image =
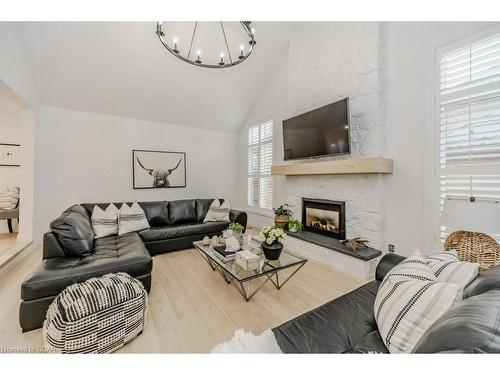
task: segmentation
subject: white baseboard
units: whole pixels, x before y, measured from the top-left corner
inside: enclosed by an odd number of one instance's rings
[[[17,241],[32,241],[33,239],[33,237],[31,233],[23,232],[19,232],[17,236]]]

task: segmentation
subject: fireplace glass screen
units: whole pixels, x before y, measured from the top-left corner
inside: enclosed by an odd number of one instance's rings
[[[321,230],[335,233],[339,233],[340,228],[339,221],[339,212],[335,211],[327,210],[316,208],[306,207],[306,221],[305,226]]]
[[[315,233],[336,238],[341,240],[345,239],[345,202],[322,199],[302,198],[302,223],[307,231],[315,232]]]

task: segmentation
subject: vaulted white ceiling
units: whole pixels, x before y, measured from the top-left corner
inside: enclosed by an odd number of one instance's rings
[[[226,69],[206,69],[189,65],[172,56],[160,43],[155,34],[156,22],[62,23],[21,23],[20,28],[26,45],[28,57],[42,104],[93,112],[137,118],[180,125],[236,132],[241,126],[277,68],[276,59],[286,58],[288,41],[296,26],[292,23],[268,22],[255,22],[257,46],[247,61],[235,67]]]

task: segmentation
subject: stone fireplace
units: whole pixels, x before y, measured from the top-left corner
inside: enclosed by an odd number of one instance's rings
[[[302,221],[305,230],[331,237],[341,240],[345,239],[345,202],[322,199],[302,198]]]
[[[302,222],[305,229],[299,232],[287,232],[286,246],[292,251],[307,258],[311,258],[352,274],[363,279],[373,277],[377,260],[382,252],[369,246],[360,246],[355,251],[342,241],[347,237],[352,238],[356,236],[349,228],[349,222],[345,220],[352,203],[343,201],[309,198],[302,198]]]

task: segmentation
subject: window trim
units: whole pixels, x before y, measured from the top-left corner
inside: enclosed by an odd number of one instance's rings
[[[261,145],[260,138],[260,126],[268,122],[271,122],[273,126],[273,132],[272,137],[270,141],[262,142],[265,143],[270,142],[272,147],[272,162],[274,159],[274,155],[275,137],[276,133],[274,116],[269,116],[260,120],[251,122],[245,128],[245,144],[246,148],[245,159],[245,190],[246,188],[245,202],[246,210],[252,213],[260,215],[269,217],[273,217],[273,208],[268,209],[257,206],[252,206],[248,204],[249,197],[248,194],[248,180],[250,176],[248,172],[248,151],[250,147],[248,140],[248,132],[250,128],[254,127],[259,126],[259,140],[258,144]],[[271,199],[273,205],[274,200],[274,177],[271,172],[270,176],[271,178],[271,184],[272,188]],[[259,153],[259,166],[260,164],[260,151]]]
[[[440,83],[441,77],[441,59],[442,55],[465,46],[490,37],[500,33],[500,26],[493,26],[474,33],[435,49],[434,92],[434,119],[435,123],[434,142],[434,147],[433,151],[434,155],[434,230],[434,243],[436,249],[441,249],[443,244],[441,241],[441,227],[440,223],[441,215],[440,209],[441,191],[441,154],[440,150],[441,134],[441,105],[442,99]],[[479,170],[489,173],[492,173],[492,168],[499,168],[500,166],[487,166]],[[497,87],[500,83],[497,82],[492,84]],[[450,93],[448,97],[452,97],[455,93]],[[490,84],[485,84],[482,88]],[[471,92],[476,88],[472,88]],[[500,175],[500,170],[497,171]]]

